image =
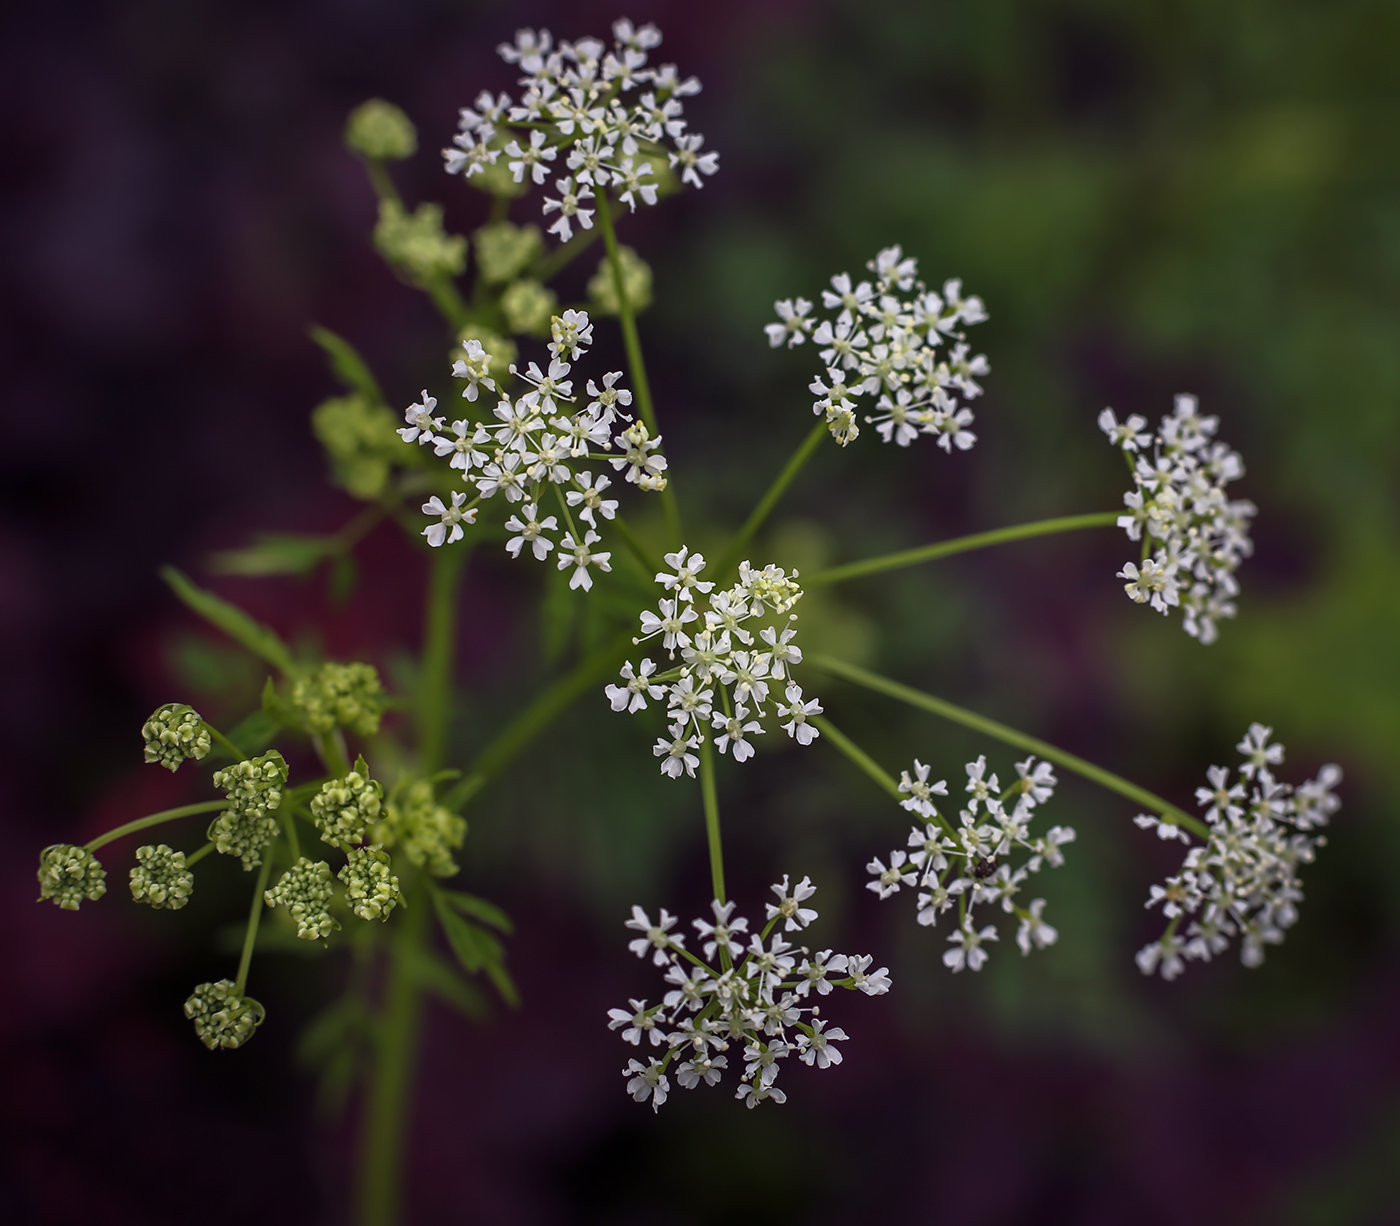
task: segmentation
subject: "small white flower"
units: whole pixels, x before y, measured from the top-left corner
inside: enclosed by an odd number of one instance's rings
[[[664,1036],[656,1027],[654,1016],[648,1012],[645,1000],[629,1000],[631,1011],[615,1008],[609,1010],[609,1029],[623,1028],[621,1036],[623,1040],[635,1046],[640,1044],[642,1035],[648,1033],[652,1046],[658,1046],[664,1043]]]
[[[405,411],[406,427],[398,429],[397,433],[407,442],[411,443],[417,440],[420,444],[430,444],[434,442],[433,431],[441,429],[445,418],[432,416],[432,411],[438,402],[424,390],[421,394],[421,401],[410,405]]]
[[[882,900],[897,892],[901,885],[914,885],[917,876],[912,870],[915,866],[905,867],[908,856],[904,850],[896,850],[891,853],[888,869],[880,859],[874,858],[867,866],[867,871],[876,875],[876,879],[867,883],[867,888],[877,893],[878,897]]]
[[[694,751],[698,749],[700,743],[696,737],[686,735],[685,725],[676,725],[670,730],[671,739],[659,738],[653,749],[654,756],[662,758],[661,772],[672,778],[679,778],[683,772],[693,778],[700,760]]]
[[[806,876],[789,891],[789,878],[786,873],[781,881],[770,888],[779,900],[778,904],[766,904],[766,919],[773,920],[782,915],[786,932],[797,931],[808,926],[819,916],[815,909],[801,907],[801,903],[815,894],[815,888]]]
[[[474,507],[462,510],[466,495],[458,490],[451,494],[451,507],[445,506],[439,497],[435,495],[421,507],[425,514],[438,516],[440,521],[423,529],[422,533],[432,547],[437,548],[446,543],[453,543],[463,537],[462,523],[474,524],[477,513]]]
[[[626,927],[646,934],[629,942],[628,949],[640,958],[646,957],[650,951],[655,966],[667,965],[670,946],[683,947],[686,938],[683,933],[670,934],[670,930],[675,924],[677,918],[662,908],[656,925],[652,924],[646,912],[634,904],[631,918],[624,923]]]
[[[976,972],[984,965],[988,956],[982,946],[984,942],[998,940],[995,928],[989,925],[977,930],[966,920],[957,932],[950,934],[948,940],[957,944],[955,948],[947,950],[943,956],[944,964],[957,973],[966,968]]]
[[[947,796],[947,783],[942,779],[931,785],[927,783],[931,767],[914,759],[915,776],[911,779],[908,771],[902,771],[898,791],[909,794],[909,799],[900,802],[902,808],[928,819],[933,818],[938,812],[931,798],[935,795]]]
[[[651,1099],[654,1110],[658,1111],[668,1095],[669,1083],[660,1063],[654,1062],[649,1065],[644,1065],[635,1059],[630,1059],[628,1065],[623,1071],[623,1075],[628,1077],[627,1090],[634,1100],[640,1103]]]
[[[562,571],[572,566],[575,570],[568,583],[571,590],[582,587],[584,591],[590,591],[594,581],[589,571],[590,566],[605,572],[610,571],[610,551],[594,552],[590,547],[600,539],[598,533],[586,529],[582,543],[575,541],[572,534],[566,532],[561,543],[557,569]]]
[[[778,707],[779,714],[787,716],[789,721],[782,726],[787,733],[801,745],[807,746],[820,735],[819,730],[808,721],[811,716],[822,713],[823,708],[818,700],[814,699],[804,702],[803,691],[796,683],[789,682],[786,688],[787,705]]]
[[[1058,937],[1058,931],[1042,919],[1042,914],[1045,904],[1045,899],[1034,899],[1027,912],[1022,914],[1016,940],[1024,955],[1028,955],[1032,948],[1041,949],[1055,943]]]
[[[803,1063],[823,1069],[842,1062],[843,1057],[839,1049],[830,1045],[836,1042],[848,1040],[847,1034],[837,1026],[827,1031],[825,1018],[814,1018],[811,1035],[805,1035],[799,1040],[802,1050],[799,1058]]]
[[[781,322],[766,325],[765,329],[771,346],[775,348],[786,342],[789,348],[801,344],[813,327],[813,321],[807,317],[814,304],[800,297],[795,300],[784,300],[775,302],[774,306]]]
[[[514,557],[518,557],[523,546],[529,543],[536,559],[543,562],[554,547],[554,542],[543,534],[558,527],[556,517],[552,515],[542,520],[538,519],[538,507],[534,504],[527,504],[518,515],[512,515],[504,524],[505,529],[518,534],[506,542],[506,550]]]
[[[642,659],[639,673],[634,673],[631,661],[624,663],[620,674],[627,684],[621,686],[614,684],[609,685],[605,690],[614,711],[632,713],[646,708],[648,698],[655,700],[660,699],[666,692],[665,687],[649,680],[656,670],[656,664],[649,659]]]

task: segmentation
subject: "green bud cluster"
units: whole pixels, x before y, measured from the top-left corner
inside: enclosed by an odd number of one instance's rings
[[[347,728],[362,736],[371,736],[378,730],[382,713],[382,688],[375,668],[369,664],[357,662],[346,664],[327,662],[311,675],[299,678],[292,688],[291,703],[299,712],[308,730],[323,736],[338,727]]]
[[[297,924],[297,937],[306,940],[324,940],[341,926],[329,913],[329,904],[334,892],[332,872],[328,863],[311,861],[302,856],[295,865],[286,871],[274,886],[264,893],[268,908],[284,905]]]
[[[511,283],[501,296],[500,303],[508,328],[512,333],[543,336],[549,332],[551,320],[558,302],[557,295],[537,280],[523,279]]]
[[[623,246],[619,250],[623,286],[629,308],[635,314],[649,306],[652,300],[652,269],[631,247]],[[596,272],[587,285],[587,294],[596,311],[603,314],[619,314],[619,303],[611,265],[606,256],[599,264]]]
[[[312,431],[329,454],[336,482],[354,497],[367,501],[377,499],[384,491],[395,463],[403,461],[405,450],[396,432],[398,420],[390,410],[359,394],[325,400],[312,411]]]
[[[467,242],[464,237],[445,234],[442,222],[443,209],[439,204],[423,203],[410,215],[397,200],[382,200],[373,239],[376,247],[389,263],[419,285],[442,278],[460,275],[466,266]]]
[[[417,147],[416,128],[401,109],[382,99],[375,98],[367,101],[349,114],[344,136],[345,145],[352,151],[372,160],[401,160],[412,156]]]
[[[322,841],[334,847],[346,850],[362,843],[368,830],[379,818],[382,807],[383,790],[379,783],[369,778],[367,768],[353,770],[341,779],[328,781],[310,802],[312,819],[321,833]],[[364,767],[362,758],[356,767]]]
[[[225,790],[232,807],[220,813],[209,826],[208,836],[219,853],[240,856],[245,871],[261,865],[261,851],[277,836],[278,824],[272,814],[281,804],[283,787],[288,777],[288,766],[279,751],[272,750],[256,758],[241,761],[213,775],[213,784]]]
[[[373,829],[374,842],[400,849],[414,865],[438,877],[453,876],[460,870],[450,854],[462,845],[467,831],[467,820],[435,802],[432,784],[425,780],[416,780],[396,788],[386,805],[384,819]]]
[[[186,758],[202,759],[211,749],[211,738],[198,713],[186,704],[169,703],[158,708],[143,726],[144,754],[146,763],[159,763],[174,772]]]
[[[265,1010],[259,1002],[249,997],[238,995],[234,981],[224,979],[217,982],[198,985],[184,1004],[185,1015],[194,1022],[196,1034],[209,1050],[219,1048],[233,1049],[245,1044],[265,1018]]]
[[[63,909],[78,910],[82,899],[98,900],[106,893],[105,870],[99,861],[85,848],[70,844],[57,844],[43,850],[37,876],[41,889],[40,900],[51,899]]]
[[[394,908],[402,899],[398,877],[391,872],[389,855],[378,844],[349,851],[346,865],[338,872],[338,878],[346,887],[348,900],[355,914],[363,920],[387,920]]]
[[[490,223],[476,231],[473,236],[480,275],[487,283],[498,284],[508,282],[519,276],[537,257],[543,249],[541,229],[533,224],[519,227],[507,221]]]
[[[176,910],[185,907],[193,888],[193,875],[186,867],[185,853],[172,850],[167,844],[141,846],[136,852],[137,864],[130,869],[130,888],[134,901],[148,903],[152,908]]]

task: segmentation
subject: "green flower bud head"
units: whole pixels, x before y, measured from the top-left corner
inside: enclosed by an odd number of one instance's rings
[[[192,891],[194,881],[192,873],[185,867],[186,861],[185,853],[172,850],[167,844],[142,846],[136,850],[137,864],[130,869],[130,887],[133,899],[157,909],[177,910],[185,906]]]
[[[375,246],[387,261],[416,284],[421,285],[439,278],[461,275],[466,265],[467,242],[464,237],[447,235],[443,230],[441,205],[423,203],[410,216],[396,200],[383,200],[380,206],[379,219],[374,234]]]
[[[272,813],[280,806],[283,786],[288,778],[288,768],[281,754],[274,749],[256,758],[239,762],[213,775],[214,786],[224,789],[232,807],[220,813],[209,826],[208,836],[219,853],[240,856],[245,872],[261,865],[261,852],[277,836],[278,824]]]
[[[202,759],[211,749],[211,738],[198,713],[187,704],[164,704],[155,711],[142,728],[145,762],[159,763],[174,772],[186,758]]]
[[[508,328],[514,333],[543,337],[549,332],[551,318],[557,305],[557,295],[537,280],[524,279],[512,283],[502,294],[500,303]]]
[[[389,855],[378,844],[349,851],[347,863],[337,875],[346,888],[347,898],[355,914],[363,920],[387,920],[394,908],[402,899],[398,877],[391,872]]]
[[[355,769],[340,779],[328,781],[310,802],[312,819],[321,833],[322,840],[331,846],[346,850],[362,843],[369,829],[380,817],[383,793],[381,785],[370,778],[364,759],[359,758]]]
[[[634,314],[650,306],[652,299],[652,270],[633,249],[622,245],[619,249],[623,286],[629,307]],[[588,296],[597,311],[604,314],[619,314],[619,308],[615,282],[610,261],[605,257],[599,264],[596,272],[587,285]]]
[[[519,227],[506,221],[489,224],[479,229],[473,234],[480,274],[488,283],[503,283],[513,280],[539,255],[543,247],[541,231],[534,225]]]
[[[82,899],[98,900],[106,893],[105,870],[99,861],[87,850],[79,846],[59,843],[43,850],[37,877],[41,888],[40,901],[50,899],[63,909],[78,910]]]
[[[375,667],[359,662],[344,664],[330,662],[322,665],[315,673],[298,679],[292,688],[291,703],[301,714],[309,731],[324,735],[340,726],[363,736],[371,736],[378,730],[382,712],[382,688]]]
[[[346,147],[368,159],[381,160],[401,160],[412,156],[417,147],[416,131],[413,124],[401,109],[382,99],[375,98],[364,103],[349,114],[344,136]]]
[[[377,843],[400,849],[414,865],[438,877],[453,876],[460,870],[450,854],[462,845],[468,828],[465,819],[435,802],[432,784],[425,780],[417,780],[396,790],[386,806],[384,819],[374,828],[373,837]]]
[[[463,357],[462,350],[468,340],[477,339],[488,356],[486,375],[495,381],[499,387],[510,379],[509,367],[517,361],[518,348],[514,341],[473,323],[463,328],[458,337],[458,347],[449,354],[449,362],[454,362]]]
[[[324,940],[341,926],[329,913],[329,905],[334,889],[331,868],[326,862],[313,862],[302,856],[296,865],[286,871],[276,884],[264,894],[268,907],[285,906],[297,924],[297,937],[306,940]]]
[[[234,981],[226,979],[217,982],[198,985],[184,1004],[185,1015],[194,1022],[196,1034],[210,1051],[218,1048],[235,1049],[245,1044],[265,1018],[265,1011],[261,1003],[249,997],[237,995]]]
[[[336,482],[354,497],[368,501],[378,498],[385,488],[395,463],[404,460],[402,441],[396,434],[397,419],[388,409],[358,394],[325,400],[312,411],[312,431],[330,456]]]

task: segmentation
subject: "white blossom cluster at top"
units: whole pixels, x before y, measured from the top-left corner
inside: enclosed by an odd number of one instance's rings
[[[569,587],[592,589],[592,569],[609,571],[611,552],[593,549],[600,540],[598,518],[614,519],[618,501],[604,496],[612,483],[604,473],[585,468],[579,461],[605,462],[642,490],[656,492],[665,488],[667,460],[657,452],[663,440],[650,437],[644,422],[635,422],[613,435],[614,424],[630,422],[631,391],[617,385],[621,372],[604,374],[600,385],[589,379],[583,395],[575,391],[571,362],[586,354],[593,327],[585,311],[568,310],[552,319],[551,359],[546,373],[532,361],[523,373],[514,364],[510,368],[530,389],[514,399],[500,390],[489,375],[490,357],[476,338],[463,342],[465,357],[456,361],[452,374],[467,381],[462,396],[475,403],[482,389],[499,394],[491,420],[458,419],[446,430],[444,417],[432,415],[438,401],[426,393],[405,411],[406,426],[397,431],[407,443],[432,446],[477,494],[469,502],[467,492],[452,492],[450,507],[435,495],[421,509],[437,520],[422,531],[435,548],[463,538],[463,524],[475,523],[480,502],[500,494],[514,509],[504,526],[511,534],[505,549],[516,558],[527,546],[537,560],[546,561],[557,546],[558,569],[573,569]],[[539,506],[552,493],[557,507]]]
[[[908,796],[900,805],[922,820],[909,834],[907,847],[890,853],[888,865],[876,857],[866,868],[875,877],[866,886],[884,900],[904,887],[916,890],[918,923],[931,927],[956,906],[957,920],[942,961],[955,972],[980,969],[987,959],[986,943],[999,939],[994,923],[978,927],[973,908],[988,903],[1019,919],[1016,941],[1024,954],[1056,942],[1058,931],[1043,920],[1044,898],[1036,898],[1024,906],[1017,900],[1029,876],[1047,864],[1056,868],[1064,863],[1061,847],[1076,838],[1074,829],[1056,825],[1035,839],[1028,830],[1039,806],[1052,797],[1057,781],[1049,763],[1031,758],[1016,764],[1018,778],[1003,791],[995,774],[987,776],[985,756],[965,766],[969,799],[955,827],[936,807],[933,797],[948,795],[947,781],[928,782],[930,767],[915,760],[913,777],[904,770],[898,790]],[[1017,849],[1028,854],[1014,869],[1010,858]]]
[[[1248,527],[1257,510],[1251,501],[1227,499],[1224,486],[1244,474],[1242,458],[1222,442],[1213,441],[1219,418],[1200,416],[1195,395],[1177,395],[1173,413],[1163,417],[1157,435],[1146,431],[1147,420],[1136,414],[1119,423],[1111,409],[1104,409],[1098,419],[1102,431],[1123,450],[1136,487],[1123,496],[1129,511],[1117,519],[1132,541],[1142,541],[1142,557],[1119,572],[1129,597],[1166,615],[1170,607],[1181,607],[1185,631],[1207,645],[1217,638],[1219,620],[1236,614],[1233,600],[1239,590],[1234,574],[1243,559],[1253,553]]]
[[[1181,974],[1186,960],[1208,960],[1228,949],[1231,937],[1240,936],[1242,961],[1253,968],[1263,961],[1265,944],[1279,944],[1298,916],[1297,905],[1303,898],[1298,866],[1311,863],[1326,837],[1316,833],[1341,806],[1333,791],[1343,778],[1340,766],[1325,764],[1315,778],[1295,787],[1276,781],[1271,768],[1283,762],[1284,746],[1271,742],[1272,729],[1254,722],[1237,747],[1245,758],[1232,785],[1228,768],[1213,766],[1207,770],[1208,785],[1195,792],[1210,830],[1207,842],[1191,846],[1178,874],[1151,888],[1147,908],[1160,906],[1169,923],[1163,936],[1137,953],[1137,964],[1146,975],[1158,970],[1166,980]],[[1134,819],[1143,828],[1156,829],[1160,837],[1192,844],[1190,833],[1150,814]]]
[[[985,355],[972,356],[961,329],[989,318],[979,297],[963,297],[960,280],[945,281],[941,295],[917,279],[917,261],[895,246],[882,250],[867,266],[876,279],[854,283],[846,272],[831,278],[831,288],[822,291],[823,308],[834,315],[824,319],[812,315],[813,303],[801,297],[774,303],[780,321],[765,326],[771,347],[800,345],[810,338],[819,348],[826,375],[811,382],[810,390],[820,398],[813,405],[814,414],[824,415],[832,435],[843,447],[857,437],[861,397],[876,396],[875,412],[864,417],[885,440],[906,448],[919,434],[933,435],[944,450],[971,448],[973,413],[955,398],[958,391],[969,401],[983,392],[975,379],[990,371]]]
[[[654,748],[663,773],[673,778],[695,774],[700,746],[714,733],[715,747],[742,763],[755,753],[751,738],[765,732],[762,722],[774,713],[790,737],[807,746],[820,734],[809,718],[822,712],[819,701],[805,699],[801,687],[792,679],[791,668],[803,658],[794,640],[796,615],[788,612],[803,594],[796,575],[771,564],[760,570],[743,561],[736,584],[716,593],[716,582],[699,579],[706,565],[704,557],[683,548],[664,557],[673,572],[658,573],[654,579],[672,595],[641,615],[641,636],[633,641],[638,644],[656,639],[672,661],[680,654],[681,665],[659,673],[655,661],[645,657],[636,669],[629,660],[621,669],[622,684],[611,684],[605,689],[614,711],[636,712],[665,697],[670,721],[668,737],[659,738]]]
[[[837,1042],[849,1038],[842,1029],[828,1026],[815,999],[839,987],[873,996],[887,993],[891,983],[886,967],[871,971],[872,956],[816,952],[789,942],[786,935],[803,930],[819,917],[815,909],[804,905],[816,891],[807,877],[792,888],[787,876],[771,888],[778,901],[766,905],[767,922],[761,931],[752,931],[747,918],[735,915],[735,902],[711,902],[712,918],[694,920],[700,954],[686,948],[686,933],[673,931],[677,918],[663,909],[656,924],[636,905],[625,926],[642,934],[628,944],[640,959],[650,955],[655,966],[664,968],[669,989],[658,1004],[632,999],[628,1009],[611,1009],[609,1024],[626,1042],[649,1049],[647,1062],[632,1058],[624,1072],[632,1098],[658,1109],[668,1096],[671,1064],[681,1088],[716,1084],[729,1066],[728,1052],[736,1045],[744,1062],[743,1079],[735,1094],[751,1108],[767,1099],[785,1103],[786,1094],[774,1084],[782,1061],[796,1052],[803,1063],[823,1069],[843,1061]]]
[[[648,67],[648,52],[660,44],[662,35],[653,24],[637,28],[623,18],[613,23],[613,48],[592,36],[555,44],[549,31],[518,30],[515,42],[497,48],[503,60],[521,69],[524,93],[517,105],[508,94],[480,93],[473,108],[462,108],[453,147],[443,151],[447,171],[471,178],[504,157],[514,182],[543,185],[552,174],[568,170],[554,181],[556,196],[544,198],[543,214],[560,214],[549,229],[565,242],[572,237],[574,220],[585,229],[592,229],[596,191],[617,190],[619,200],[634,211],[638,202],[656,204],[658,187],[655,165],[662,160],[695,188],[718,169],[718,153],[702,151],[704,137],[688,132],[681,99],[699,92],[701,84],[693,77],[681,80],[674,65]]]

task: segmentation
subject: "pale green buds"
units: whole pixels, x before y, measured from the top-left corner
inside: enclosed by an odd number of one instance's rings
[[[623,287],[629,309],[635,314],[649,306],[652,300],[652,270],[631,247],[621,246],[619,252]],[[618,295],[610,261],[605,257],[599,264],[596,272],[587,285],[588,298],[600,314],[619,314]]]
[[[105,870],[99,861],[85,848],[70,844],[58,844],[46,848],[41,854],[41,861],[37,876],[41,889],[40,901],[50,899],[63,909],[78,910],[82,899],[98,900],[106,893]]]
[[[541,231],[533,224],[519,228],[506,220],[489,224],[475,231],[473,236],[477,254],[478,269],[483,279],[489,283],[502,283],[515,279],[537,258],[543,247]]]
[[[337,727],[347,728],[362,736],[372,736],[378,729],[382,712],[382,688],[375,667],[359,662],[344,664],[327,662],[311,675],[299,678],[291,690],[291,704],[297,709],[309,731],[319,735],[330,733]]]
[[[281,754],[273,749],[260,757],[239,762],[214,774],[213,785],[224,789],[232,806],[218,815],[209,827],[208,836],[219,853],[240,856],[245,871],[261,865],[261,851],[276,837],[278,826],[276,818],[270,815],[281,805],[282,788],[288,778],[288,768]]]
[[[176,910],[185,907],[193,888],[193,875],[185,866],[186,860],[185,853],[174,851],[167,844],[141,846],[136,852],[137,864],[130,869],[130,887],[133,899],[159,909]]]
[[[338,878],[346,887],[348,900],[354,913],[363,920],[387,920],[394,908],[403,899],[398,878],[390,871],[390,857],[378,844],[349,851],[347,863],[338,874]]]
[[[442,206],[430,203],[420,204],[413,214],[408,214],[396,200],[383,200],[380,205],[379,220],[374,232],[374,244],[389,263],[420,285],[440,278],[461,275],[466,265],[467,242],[464,237],[447,235],[442,226]]]
[[[450,854],[462,845],[468,828],[465,819],[435,802],[432,784],[425,780],[416,780],[395,789],[386,806],[384,819],[375,827],[373,834],[375,841],[389,847],[397,846],[414,865],[438,877],[452,876],[460,870]]]
[[[174,772],[186,758],[202,759],[211,749],[211,738],[198,713],[186,704],[169,703],[158,708],[143,726],[144,754],[146,763],[159,763]]]
[[[364,103],[349,114],[344,136],[345,145],[351,150],[371,160],[401,160],[412,156],[417,147],[416,129],[402,109],[382,99],[375,98]]]
[[[524,279],[512,283],[501,296],[500,303],[508,327],[512,333],[545,336],[549,331],[551,318],[557,305],[557,295],[537,280]]]
[[[185,1016],[193,1021],[197,1036],[211,1050],[218,1048],[235,1049],[246,1043],[264,1019],[265,1011],[261,1003],[249,997],[237,995],[234,981],[224,979],[217,982],[200,984],[184,1004]]]
[[[297,937],[306,940],[324,940],[341,926],[329,913],[329,903],[333,895],[333,879],[330,867],[326,862],[313,862],[302,856],[295,866],[287,870],[273,887],[264,893],[267,907],[285,906],[297,924]]]
[[[383,793],[380,783],[368,778],[368,770],[362,758],[356,764],[356,768],[340,779],[328,781],[310,802],[311,817],[321,833],[321,840],[334,847],[348,849],[362,843],[369,829],[380,817]]]
[[[359,394],[325,400],[312,411],[312,430],[331,458],[336,481],[353,497],[368,501],[378,498],[384,491],[395,463],[403,462],[404,447],[396,432],[398,420],[387,408]]]

